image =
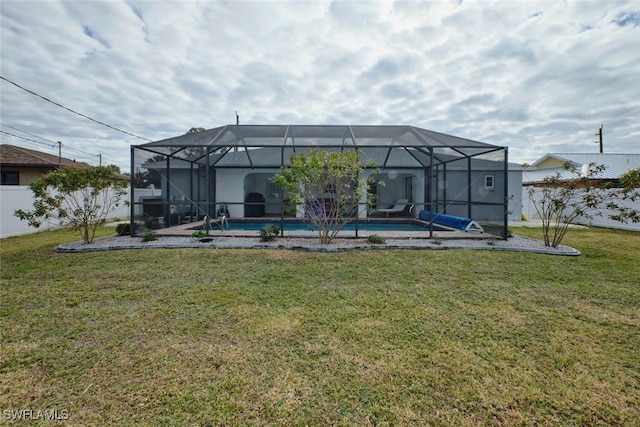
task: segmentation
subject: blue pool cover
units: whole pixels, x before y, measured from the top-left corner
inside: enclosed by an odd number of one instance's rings
[[[439,213],[433,213],[433,223],[456,229],[467,230],[469,225],[474,221],[470,218],[467,218]],[[429,211],[423,210],[419,212],[419,219],[428,222],[432,219],[430,217],[431,213]]]

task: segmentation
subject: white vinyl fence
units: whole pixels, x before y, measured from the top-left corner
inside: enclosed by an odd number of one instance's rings
[[[29,226],[27,221],[22,221],[14,215],[15,210],[19,209],[28,210],[33,210],[33,194],[28,186],[0,186],[0,238],[15,236],[53,229],[60,226],[56,223],[44,223],[38,228],[34,228]],[[108,215],[108,219],[120,218],[121,219],[128,219],[130,215],[130,206],[123,205]],[[129,189],[124,199],[129,200]]]
[[[609,219],[608,217],[612,212],[605,209],[599,210],[599,215],[594,215],[592,219],[584,218],[578,218],[575,223],[583,225],[627,230],[636,231],[640,231],[640,223],[624,223]],[[536,220],[540,218],[535,209],[534,202],[540,200],[542,188],[536,188],[533,196],[533,200],[530,199],[528,192],[528,187],[523,187],[523,204],[522,211],[527,218],[531,220]],[[640,212],[640,201],[633,202],[626,200],[618,202],[624,206]]]

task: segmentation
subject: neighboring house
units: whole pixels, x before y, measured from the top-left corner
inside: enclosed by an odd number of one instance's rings
[[[0,157],[1,185],[9,185],[28,186],[38,177],[61,167],[65,167],[84,168],[91,167],[89,164],[25,148],[2,143],[0,146]]]
[[[640,167],[640,154],[605,154],[601,153],[585,154],[559,153],[548,153],[528,167],[523,170],[523,186],[535,185],[543,182],[544,178],[551,176],[559,172],[561,179],[570,179],[573,175],[564,169],[565,163],[569,163],[575,168],[584,172],[590,164],[603,165],[605,168],[603,172],[593,178],[603,182],[615,183],[621,175],[630,170]]]
[[[615,185],[621,175],[630,170],[640,168],[640,154],[579,153],[548,153],[528,167],[523,170],[522,186],[523,214],[530,219],[536,219],[537,214],[528,193],[531,187],[541,186],[545,178],[560,173],[560,178],[566,181],[576,176],[565,170],[564,166],[567,162],[579,171],[586,172],[590,164],[600,165],[604,166],[604,171],[594,176],[594,180],[609,185]],[[633,230],[640,230],[640,224],[625,224],[607,219],[607,213],[603,211],[601,216],[597,216],[590,220],[585,220],[579,223],[590,225]],[[640,203],[628,203],[627,205],[640,210]]]
[[[256,201],[265,207],[258,210],[260,215],[276,217],[282,213],[282,196],[268,179],[289,164],[289,155],[313,148],[329,150],[360,150],[363,160],[372,160],[380,170],[378,178],[385,184],[374,189],[379,207],[385,207],[400,199],[406,199],[415,206],[412,212],[415,217],[421,209],[431,209],[435,212],[471,217],[475,220],[498,222],[506,221],[505,213],[510,211],[509,218],[521,218],[520,202],[506,205],[512,195],[519,196],[522,183],[522,167],[507,162],[507,148],[410,126],[282,125],[229,125],[132,147],[132,164],[134,168],[132,218],[143,213],[165,219],[178,212],[214,216],[222,209],[227,209],[232,218],[256,216],[252,206]],[[161,196],[144,198],[140,188],[147,188],[153,176],[154,187],[161,190]],[[367,217],[366,210],[360,210],[360,218]]]
[[[26,234],[55,228],[55,224],[45,223],[38,229],[29,227],[28,223],[14,216],[14,212],[19,209],[28,210],[33,210],[33,194],[28,186],[38,177],[62,167],[85,168],[92,167],[89,164],[21,147],[5,144],[1,144],[0,149],[0,171],[1,175],[0,196],[0,238]],[[127,217],[129,213],[128,208],[124,208],[110,214],[110,217]]]

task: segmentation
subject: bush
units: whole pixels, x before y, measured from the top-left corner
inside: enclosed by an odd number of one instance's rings
[[[383,244],[385,243],[385,239],[383,237],[373,234],[375,235],[370,235],[367,239],[368,242],[372,244]]]
[[[116,226],[116,234],[119,236],[129,235],[131,234],[131,230],[130,223],[126,222],[128,223],[121,223]]]
[[[145,242],[153,241],[157,240],[157,233],[153,230],[149,230],[149,229],[144,231],[141,235],[142,241]]]
[[[259,231],[260,236],[262,241],[264,242],[268,242],[272,241],[278,236],[280,232],[280,228],[274,224],[268,224]]]
[[[201,230],[195,230],[191,235],[192,238],[201,239],[199,238],[203,238],[208,235],[207,234],[205,231]]]
[[[640,214],[635,210],[626,206],[623,202],[628,201],[634,201],[640,198],[640,193],[637,189],[637,177],[640,172],[632,170],[622,176],[621,181],[622,189],[612,190],[602,186],[599,178],[605,170],[605,166],[590,163],[585,170],[579,170],[567,161],[564,165],[564,171],[559,171],[552,175],[544,178],[540,187],[529,187],[528,193],[538,216],[542,222],[542,230],[545,246],[557,247],[562,242],[572,223],[577,220],[590,220],[595,216],[603,216],[603,211],[608,211],[608,218],[623,223],[630,221],[634,223],[640,222]],[[571,179],[567,179],[563,173],[571,174]]]
[[[281,167],[280,172],[270,178],[270,182],[287,194],[286,201],[286,212],[296,214],[300,206],[304,206],[305,221],[316,226],[321,244],[329,244],[345,225],[356,218],[360,202],[366,201],[367,210],[371,207],[373,196],[369,191],[374,181],[370,178],[363,178],[365,169],[370,168],[375,171],[375,164],[369,161],[361,164],[359,151],[326,151],[318,149],[310,149],[305,153],[291,154],[289,165]]]
[[[41,226],[43,222],[54,222],[64,226],[69,226],[72,230],[80,233],[85,244],[92,243],[98,226],[104,223],[109,213],[117,209],[121,204],[128,205],[129,202],[125,200],[126,190],[128,183],[110,167],[99,166],[86,168],[61,168],[43,175],[31,183],[29,187],[33,193],[33,210],[16,210],[13,214],[22,220],[28,221],[30,226],[37,228]]]

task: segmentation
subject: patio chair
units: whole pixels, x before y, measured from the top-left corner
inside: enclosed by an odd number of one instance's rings
[[[376,213],[385,213],[387,218],[391,214],[399,214],[404,212],[408,204],[408,199],[398,199],[394,205],[394,206],[390,208],[386,208],[378,209],[377,208]]]

